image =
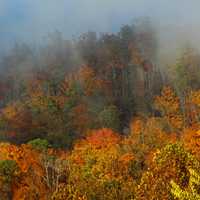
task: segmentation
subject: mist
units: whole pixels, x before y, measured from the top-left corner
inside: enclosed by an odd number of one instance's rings
[[[160,199],[200,199],[200,71],[200,0],[0,0],[0,188],[0,200],[50,199],[55,200],[68,199],[97,200]]]
[[[61,31],[66,38],[78,37],[82,33],[90,30],[98,32],[114,32],[118,31],[121,25],[132,23],[135,19],[143,17],[150,17],[156,26],[161,42],[163,48],[167,42],[167,47],[177,48],[176,43],[180,45],[181,42],[186,40],[191,42],[198,46],[199,43],[198,34],[200,30],[200,24],[199,22],[200,16],[199,12],[200,2],[196,0],[186,1],[188,0],[176,0],[172,1],[158,0],[154,0],[150,1],[146,0],[126,0],[122,1],[108,0],[61,0],[57,1],[49,0],[1,0],[0,5],[0,43],[3,48],[7,48],[18,41],[28,42],[33,44],[42,42],[47,34],[55,30]]]

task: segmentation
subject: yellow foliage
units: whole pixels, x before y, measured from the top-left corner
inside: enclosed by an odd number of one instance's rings
[[[200,159],[200,130],[196,128],[188,128],[184,130],[181,140],[183,143],[186,149],[188,150],[198,158]]]
[[[160,111],[164,119],[172,129],[173,130],[180,130],[183,126],[184,122],[183,117],[181,113],[180,105],[180,101],[179,99],[174,92],[170,87],[164,87],[161,93],[161,95],[156,97],[155,100],[154,105],[155,103],[155,108]]]

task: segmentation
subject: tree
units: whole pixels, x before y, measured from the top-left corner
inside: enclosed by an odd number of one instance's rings
[[[184,145],[185,149],[192,153],[194,155],[199,159],[200,157],[199,150],[200,152],[200,134],[199,129],[194,127],[190,127],[190,128],[185,129],[182,135],[181,140],[181,141]]]
[[[166,199],[166,200],[171,198],[171,185],[170,181],[173,180],[181,187],[187,187],[189,180],[189,174],[188,167],[191,167],[195,169],[199,169],[199,163],[197,159],[192,155],[186,151],[184,149],[181,145],[177,144],[170,144],[165,147],[155,155],[154,160],[154,166],[147,171],[143,175],[140,183],[138,186],[136,193],[136,199],[141,200]]]
[[[171,185],[172,187],[171,192],[174,196],[176,198],[182,200],[200,200],[199,187],[200,189],[200,174],[195,171],[196,170],[190,169],[189,168],[190,176],[189,182],[187,190],[183,190],[173,181],[171,181]]]
[[[164,119],[167,123],[168,127],[172,130],[169,131],[177,131],[181,129],[183,127],[184,123],[184,119],[182,113],[181,114],[180,100],[176,95],[174,91],[169,87],[164,87],[162,91],[160,96],[156,96],[154,104],[156,109],[160,112]]]
[[[110,128],[114,130],[114,131],[118,131],[120,127],[120,114],[116,106],[111,106],[113,105],[109,106],[105,108],[99,113],[98,117],[100,122],[100,126],[103,128]]]
[[[29,144],[34,148],[37,150],[39,150],[46,151],[50,146],[47,140],[38,138],[39,139],[35,139],[33,140],[28,142],[28,144]]]
[[[76,145],[70,157],[69,162],[69,166],[70,170],[68,182],[69,186],[76,184],[76,192],[80,195],[84,196],[88,199],[110,199],[108,200],[117,199],[133,199],[134,193],[135,183],[131,175],[130,170],[130,166],[134,159],[134,155],[130,153],[124,152],[120,150],[120,137],[110,129],[101,129],[93,132],[87,138]]]
[[[13,195],[12,192],[12,184],[14,184],[14,182],[19,175],[20,173],[20,171],[17,164],[14,160],[0,160],[0,191],[1,199],[4,200],[11,199]]]

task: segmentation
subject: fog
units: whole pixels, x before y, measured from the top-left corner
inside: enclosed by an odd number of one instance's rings
[[[123,24],[129,24],[141,17],[149,17],[154,23],[158,33],[160,44],[160,50],[165,53],[181,47],[185,43],[190,42],[196,47],[200,46],[199,31],[200,33],[200,12],[199,14],[200,1],[196,0],[170,0],[122,0],[124,1],[116,0],[47,0],[0,0],[0,37],[1,51],[6,50],[16,42],[26,42],[34,44],[39,44],[45,40],[45,36],[55,30],[61,31],[66,38],[78,37],[80,34],[89,30],[100,32],[117,32]]]

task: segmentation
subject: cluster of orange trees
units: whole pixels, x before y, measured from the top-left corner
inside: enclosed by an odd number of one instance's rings
[[[188,200],[199,199],[200,195],[200,153],[200,130],[198,113],[200,108],[200,91],[191,91],[185,96],[186,102],[181,110],[181,101],[170,87],[164,87],[160,96],[155,97],[155,108],[160,112],[160,116],[138,116],[133,118],[130,124],[129,135],[120,134],[113,128],[93,128],[87,129],[84,136],[76,141],[71,149],[66,150],[58,148],[53,148],[46,139],[34,139],[25,144],[15,145],[8,143],[0,143],[0,196],[2,200],[6,199],[23,200],[49,199],[56,200],[91,200],[95,199],[100,200],[112,200],[116,199],[123,200],[138,200],[175,199]],[[24,120],[19,120],[17,115],[21,114],[23,108],[16,104],[5,108],[3,111],[4,117],[10,122],[15,119],[15,125],[18,126],[22,123],[28,123]],[[32,104],[35,103],[41,110],[46,102],[45,99],[38,99],[38,91],[32,99]],[[85,114],[83,108],[76,108],[80,110],[80,115]],[[62,106],[62,100],[56,99],[57,104]],[[45,108],[41,114],[46,114]],[[90,87],[98,87],[94,85]]]

